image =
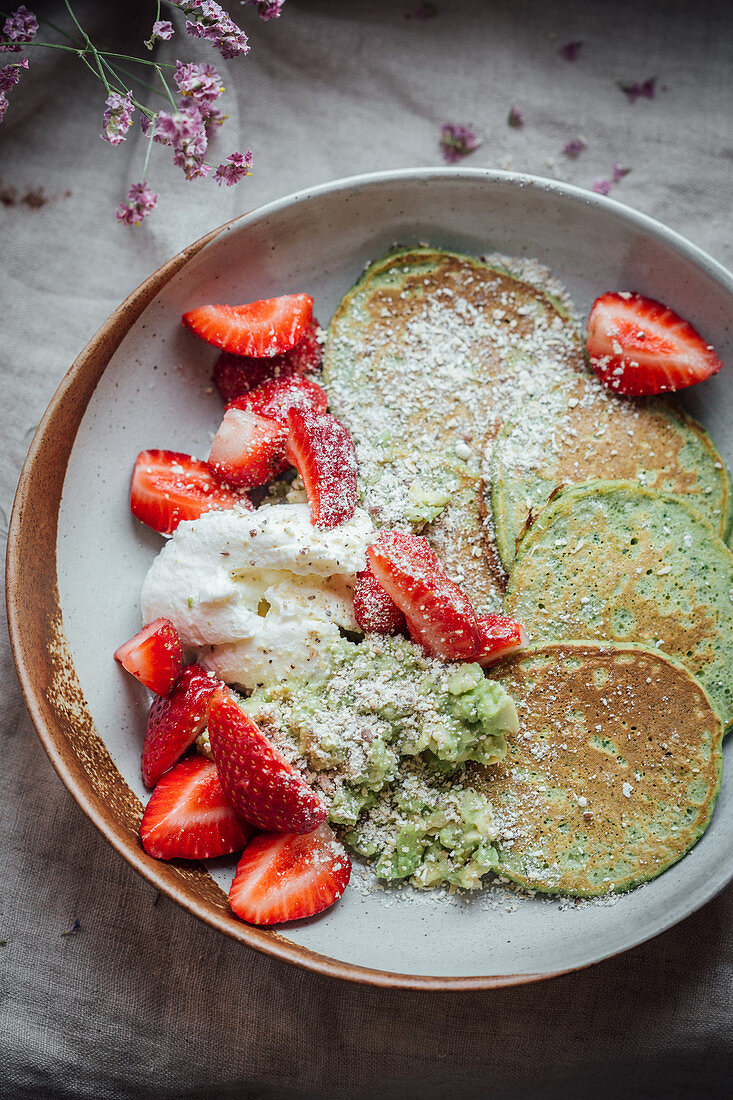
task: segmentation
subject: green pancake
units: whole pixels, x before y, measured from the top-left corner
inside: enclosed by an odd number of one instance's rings
[[[669,401],[619,397],[601,385],[593,376],[565,378],[522,407],[514,421],[504,427],[495,442],[490,440],[484,450],[482,473],[484,494],[490,494],[498,548],[504,568],[509,569],[516,553],[516,546],[531,516],[536,516],[556,489],[598,478],[634,481],[644,487],[682,496],[725,539],[730,531],[733,514],[730,477],[723,461],[706,431],[695,420]]]
[[[520,543],[505,595],[505,611],[523,623],[535,643],[581,638],[643,643],[681,660],[704,687],[726,728],[733,722],[733,555],[707,522],[679,498],[644,489],[627,482],[594,481],[561,492],[543,509]]]
[[[474,576],[488,540],[477,505],[481,448],[488,433],[495,432],[516,401],[568,373],[586,370],[583,342],[565,308],[542,289],[474,258],[422,247],[397,251],[371,265],[339,305],[330,324],[324,353],[323,378],[333,414],[348,428],[355,443],[359,465],[360,501],[377,525],[424,532],[436,546],[456,545],[456,554],[445,563],[454,578]],[[465,588],[481,608],[495,607],[504,585],[503,573],[491,552],[482,570],[489,570],[489,582]],[[453,537],[458,526],[463,533],[459,542]],[[466,506],[459,518],[460,501]]]
[[[592,896],[623,891],[650,879],[681,858],[700,837],[710,821],[719,788],[722,767],[721,722],[703,688],[679,662],[638,646],[612,646],[589,642],[566,642],[524,651],[495,670],[494,677],[517,702],[520,731],[509,740],[507,759],[490,768],[478,769],[497,824],[498,872],[532,890],[578,896]]]

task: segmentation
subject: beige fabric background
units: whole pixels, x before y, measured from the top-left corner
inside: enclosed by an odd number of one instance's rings
[[[0,276],[3,451],[0,463],[0,505],[8,515],[20,466],[42,412],[66,369],[100,323],[135,285],[179,248],[239,212],[303,186],[368,170],[439,163],[436,140],[441,122],[473,123],[485,142],[466,164],[518,169],[589,185],[618,161],[633,168],[613,196],[666,222],[730,266],[733,260],[730,226],[733,167],[733,4],[666,0],[546,0],[435,0],[439,14],[427,21],[406,19],[414,0],[287,0],[282,20],[263,24],[233,1],[230,9],[251,34],[252,53],[244,60],[223,63],[229,118],[216,149],[254,148],[256,175],[233,190],[182,181],[158,148],[149,175],[163,199],[149,226],[131,232],[115,225],[111,210],[141,173],[143,150],[134,139],[115,150],[97,140],[103,97],[89,74],[61,54],[34,55],[0,131]],[[343,985],[279,964],[228,941],[161,898],[112,851],[81,813],[52,770],[27,718],[5,641],[1,653],[0,815],[0,1098],[352,1098],[713,1097],[729,1095],[732,1060],[733,894],[730,889],[681,925],[620,958],[540,985],[479,994],[404,994]],[[92,35],[137,44],[150,32],[153,3],[79,3]],[[664,86],[655,100],[630,104],[614,82],[653,76]],[[556,52],[563,40],[584,38],[579,60],[569,65]],[[589,148],[574,162],[561,155],[563,143],[582,133]],[[220,62],[201,44],[185,43],[184,57]],[[521,131],[505,125],[511,103],[526,114]],[[62,3],[43,3],[38,11],[63,20]],[[48,202],[33,204],[39,187]],[[79,919],[77,934],[61,936]]]

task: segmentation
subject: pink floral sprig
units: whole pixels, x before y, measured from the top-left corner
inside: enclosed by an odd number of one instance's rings
[[[158,20],[154,22],[150,38],[144,43],[148,50],[152,50],[157,41],[167,41],[171,39],[174,33],[173,25],[170,21],[162,20]]]
[[[440,151],[446,164],[454,164],[481,146],[482,142],[470,127],[452,124],[444,124],[441,129],[441,134],[439,144]]]
[[[249,149],[246,154],[235,152],[226,157],[226,163],[220,164],[215,171],[213,178],[220,187],[224,182],[228,187],[234,185],[247,176],[251,174],[253,159],[252,153]]]
[[[18,9],[10,14],[5,20],[0,38],[0,52],[20,52],[25,45],[33,41],[38,31],[39,27],[36,16],[21,4]]]
[[[134,108],[132,91],[128,91],[125,96],[112,92],[104,103],[106,107],[103,117],[103,131],[100,137],[113,145],[117,145],[123,142],[132,124]]]
[[[209,40],[226,60],[249,53],[248,37],[241,28],[237,26],[226,11],[214,0],[168,0],[175,6],[181,9],[186,18],[185,29],[188,36]]]
[[[144,218],[148,217],[156,207],[159,196],[153,193],[145,180],[141,183],[133,184],[130,188],[128,195],[128,203],[118,206],[115,213],[119,223],[129,226],[139,226]]]
[[[20,75],[23,70],[28,68],[28,60],[24,58],[18,61],[13,62],[0,69],[0,123],[2,121],[9,105],[6,93],[16,85],[20,79]]]
[[[255,6],[260,19],[267,21],[280,17],[285,0],[244,0],[244,2]]]

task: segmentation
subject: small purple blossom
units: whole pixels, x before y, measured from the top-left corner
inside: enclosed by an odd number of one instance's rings
[[[610,193],[612,185],[610,180],[598,179],[594,181],[592,188],[593,192],[606,196]]]
[[[148,50],[152,50],[156,41],[167,41],[171,39],[174,33],[173,24],[169,21],[161,20],[154,22],[150,38],[144,43]]]
[[[113,145],[117,145],[125,140],[127,132],[132,124],[132,117],[134,109],[132,101],[132,91],[128,91],[126,95],[122,96],[114,92],[109,95],[105,102],[106,108],[103,117],[103,123],[104,129],[101,138]]]
[[[656,92],[656,77],[652,77],[640,82],[639,81],[631,83],[618,82],[618,86],[627,96],[632,104],[639,98],[646,98],[651,99],[655,98]]]
[[[221,94],[224,90],[220,75],[214,66],[207,64],[199,64],[193,63],[185,64],[177,60],[174,78],[177,86],[182,96],[189,97],[200,107],[204,106],[209,107]]]
[[[24,58],[16,62],[13,62],[0,69],[0,93],[6,93],[12,89],[18,82],[20,78],[20,71],[28,68],[28,60]]]
[[[614,163],[613,168],[613,182],[618,183],[627,175],[631,172],[631,167],[623,166],[619,163]]]
[[[141,183],[133,184],[130,188],[128,195],[128,203],[119,205],[115,211],[118,222],[129,226],[141,224],[142,220],[150,215],[156,206],[159,196],[151,191],[146,181]]]
[[[585,141],[581,138],[576,138],[569,141],[564,145],[562,150],[563,154],[570,158],[575,159],[586,147]]]
[[[558,51],[560,54],[566,61],[571,62],[576,60],[585,40],[579,39],[569,41],[560,46]]]
[[[183,11],[186,17],[186,32],[191,37],[210,40],[226,60],[249,53],[248,37],[234,22],[228,14],[215,0],[170,0]]]
[[[227,157],[225,163],[218,166],[213,177],[219,186],[225,182],[228,187],[236,184],[243,178],[251,174],[253,156],[249,149],[244,155],[239,152],[234,152]]]
[[[508,126],[515,128],[519,128],[523,126],[524,122],[524,116],[522,111],[513,105],[510,109],[507,120]]]
[[[211,166],[204,163],[204,158],[208,145],[206,130],[206,118],[195,102],[180,105],[175,115],[160,111],[156,117],[154,139],[156,143],[172,146],[174,151],[173,159],[175,164],[183,169],[187,179],[202,178],[209,174]]]
[[[257,8],[257,12],[260,18],[265,21],[280,17],[285,0],[244,0],[245,3],[253,4]]]
[[[446,124],[442,126],[439,147],[446,164],[454,164],[478,148],[482,144],[472,129],[460,125]]]
[[[36,16],[21,4],[18,9],[10,14],[5,20],[0,41],[0,52],[19,52],[24,44],[30,43],[38,32],[38,22]]]

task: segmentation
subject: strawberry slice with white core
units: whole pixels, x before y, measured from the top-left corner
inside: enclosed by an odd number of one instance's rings
[[[224,352],[220,355],[214,367],[213,380],[223,399],[228,403],[268,381],[315,373],[320,369],[324,350],[318,339],[318,322],[314,319],[307,327],[303,338],[289,351],[267,358],[240,356]]]
[[[295,374],[287,378],[270,380],[231,402],[227,408],[245,409],[275,420],[287,429],[289,410],[295,408],[315,414],[325,413],[328,403],[328,396],[323,387],[308,379]]]
[[[306,835],[290,834],[259,834],[248,845],[239,861],[229,894],[229,902],[234,914],[251,924],[270,925],[312,916],[331,906],[343,893],[350,880],[351,862],[344,848],[327,825],[322,825],[319,829]]]
[[[141,839],[144,850],[155,859],[210,859],[240,851],[245,847],[254,831],[249,824],[239,819],[225,798],[214,762],[198,755],[184,760],[160,779],[146,807],[141,824]]]
[[[354,589],[354,614],[358,625],[366,633],[374,633],[384,635],[391,635],[405,631],[407,626],[404,614],[391,597],[379,583],[368,565],[365,570],[358,572]]]
[[[169,695],[180,674],[183,663],[183,650],[181,640],[177,630],[168,619],[159,618],[145,626],[128,641],[119,646],[113,656],[124,668],[141,682],[147,688],[160,696]]]
[[[649,395],[678,390],[703,381],[719,371],[723,365],[712,347],[701,337],[691,324],[663,304],[635,293],[605,293],[595,301],[587,322],[587,346],[593,369],[602,383],[617,393],[630,396]]]
[[[252,508],[247,496],[222,486],[206,464],[186,454],[165,450],[147,450],[139,453],[133,472],[130,491],[130,505],[133,515],[159,533],[171,535],[181,521],[197,519],[203,513],[211,510],[233,508],[237,506]]]
[[[266,831],[289,833],[309,833],[324,822],[328,813],[325,804],[268,740],[255,723],[241,711],[230,691],[222,686],[212,696],[209,707],[208,728],[211,747],[225,794],[236,811],[246,820]]]
[[[289,431],[287,452],[291,462],[296,466],[304,484],[309,503],[311,524],[326,531],[350,519],[354,514],[357,502],[357,463],[354,445],[350,435],[344,426],[329,413],[317,414],[293,407],[288,413]]]
[[[237,306],[218,304],[206,305],[184,313],[182,319],[184,325],[205,341],[224,350],[241,356],[260,357],[271,357],[289,350],[301,341],[312,321],[313,299],[306,293],[261,300]]]
[[[229,407],[212,443],[208,464],[216,477],[238,487],[251,487],[265,484],[282,472],[287,466],[286,448],[288,437],[288,431],[276,421],[246,409]]]
[[[428,655],[447,660],[474,659],[480,647],[480,635],[475,612],[466,594],[447,576],[437,555],[425,537],[383,530],[378,539],[366,550],[369,565],[378,582],[405,615],[411,637],[424,648]]]
[[[183,669],[169,698],[159,698],[153,701],[148,717],[142,756],[142,775],[146,786],[153,787],[163,773],[174,765],[205,728],[209,700],[221,682],[200,665],[192,664]]]
[[[487,667],[495,662],[524,648],[527,642],[527,634],[525,628],[519,623],[507,616],[499,614],[490,614],[477,618],[480,637],[480,645],[477,655],[472,658],[483,667]]]

